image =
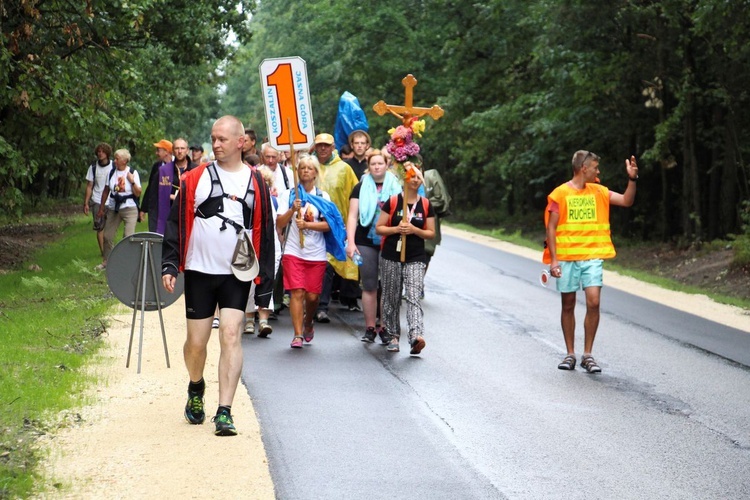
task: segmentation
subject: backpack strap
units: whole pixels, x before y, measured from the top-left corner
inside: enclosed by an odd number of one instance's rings
[[[281,169],[282,174],[285,186],[285,187],[288,191],[290,188],[289,184],[288,175],[286,171],[286,167],[284,165],[280,164],[278,165]]]
[[[391,195],[390,202],[390,218],[389,223],[392,227],[395,215],[397,211],[396,207],[398,200],[399,194]],[[429,200],[424,196],[420,196],[423,211],[425,219],[427,218],[430,204]]]
[[[111,168],[108,177],[108,185],[115,173],[117,169],[117,168],[114,163],[115,162],[111,162],[112,167]],[[129,166],[129,170],[131,174],[135,174],[135,169],[131,166]]]
[[[395,194],[390,197],[390,211],[389,226],[393,226],[396,213],[397,213],[398,203],[399,194]]]
[[[395,215],[397,211],[398,200],[399,194],[395,194],[390,197],[389,225],[393,227],[394,219]],[[424,196],[420,196],[421,200],[422,207],[425,219],[426,221],[429,207],[429,200]],[[380,247],[382,252],[386,238],[382,236]]]
[[[120,205],[126,200],[131,199],[134,201],[137,211],[140,212],[140,208],[139,197],[132,193],[128,195],[121,195],[115,192],[111,192],[110,195],[115,203],[114,212],[118,214]],[[107,183],[107,187],[109,186],[110,182],[116,171],[116,167],[113,162],[112,167],[109,173]],[[135,174],[135,169],[130,165],[129,170],[131,174]]]
[[[137,209],[139,213],[140,211],[140,204],[139,202],[140,196],[135,196],[135,194],[133,194],[133,199]],[[135,170],[131,165],[130,170],[131,174],[135,174]],[[140,219],[140,214],[139,217]]]
[[[398,201],[399,194],[395,194],[390,196],[389,202],[389,206],[390,210],[389,215],[389,226],[393,226],[394,218],[397,211],[396,208]],[[381,251],[383,250],[386,238],[387,237],[381,236],[380,247]]]
[[[207,168],[211,181],[211,192],[209,196],[196,210],[196,216],[203,218],[208,218],[215,216],[223,221],[220,231],[227,230],[227,224],[231,225],[238,234],[243,231],[245,227],[249,228],[252,220],[255,193],[253,187],[253,179],[252,172],[248,185],[247,190],[243,198],[225,193],[216,169],[216,162],[211,162]],[[243,207],[243,218],[244,226],[222,215],[224,199],[227,199],[241,203]]]

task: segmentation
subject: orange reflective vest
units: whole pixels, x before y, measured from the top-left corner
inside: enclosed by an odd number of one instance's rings
[[[571,261],[613,258],[616,254],[610,235],[609,212],[610,205],[608,188],[596,183],[587,183],[584,189],[579,190],[566,183],[556,188],[548,197],[548,202],[556,202],[559,207],[559,218],[556,234],[556,255],[558,261]],[[545,246],[543,258],[543,263],[551,263],[551,258],[549,251]],[[549,222],[549,211],[545,209],[545,228]]]

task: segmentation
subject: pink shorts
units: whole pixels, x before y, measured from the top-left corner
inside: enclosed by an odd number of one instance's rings
[[[283,273],[283,282],[285,290],[303,289],[309,293],[320,294],[322,291],[323,283],[327,261],[309,261],[290,255],[283,255],[282,259]]]

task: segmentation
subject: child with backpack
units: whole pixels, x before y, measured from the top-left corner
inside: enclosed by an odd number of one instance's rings
[[[421,167],[407,161],[404,165],[405,171],[404,193],[393,196],[383,204],[376,228],[376,232],[383,237],[380,260],[382,295],[382,309],[384,327],[391,336],[386,349],[390,352],[399,352],[400,330],[400,308],[402,285],[404,290],[407,310],[408,335],[411,355],[418,355],[425,346],[423,314],[421,302],[424,286],[424,277],[428,261],[424,242],[435,237],[435,212],[427,198],[418,194],[418,190],[424,181]],[[406,210],[404,210],[404,197],[406,201]]]

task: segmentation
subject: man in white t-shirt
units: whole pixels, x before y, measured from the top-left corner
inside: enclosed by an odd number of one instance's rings
[[[218,409],[214,418],[215,434],[219,436],[232,436],[237,434],[231,414],[231,407],[242,369],[243,359],[241,340],[246,305],[252,282],[241,280],[233,273],[232,262],[238,235],[248,231],[259,263],[259,274],[254,280],[256,284],[255,301],[261,307],[268,307],[272,291],[274,267],[274,231],[270,193],[261,175],[242,162],[241,153],[245,138],[243,124],[234,116],[224,116],[214,123],[211,134],[212,146],[216,161],[200,165],[184,174],[166,226],[162,256],[162,271],[163,285],[168,292],[173,293],[178,272],[184,272],[187,336],[184,348],[184,357],[190,380],[184,416],[192,424],[202,424],[205,419],[204,402],[205,384],[203,374],[215,310],[219,308],[219,335],[220,341]]]
[[[273,173],[274,179],[273,185],[276,192],[276,196],[280,197],[282,194],[295,186],[293,170],[290,167],[279,164],[280,153],[268,143],[264,143],[261,148],[261,159],[264,164],[258,168],[263,169],[268,169]]]
[[[101,256],[104,256],[104,228],[106,216],[106,210],[103,218],[99,218],[98,214],[101,203],[101,197],[109,175],[113,167],[111,159],[112,155],[112,149],[110,145],[106,143],[99,143],[95,149],[95,155],[98,159],[91,163],[86,174],[86,180],[87,182],[83,206],[83,211],[85,215],[92,213],[94,225],[93,228],[97,233],[97,239]]]

